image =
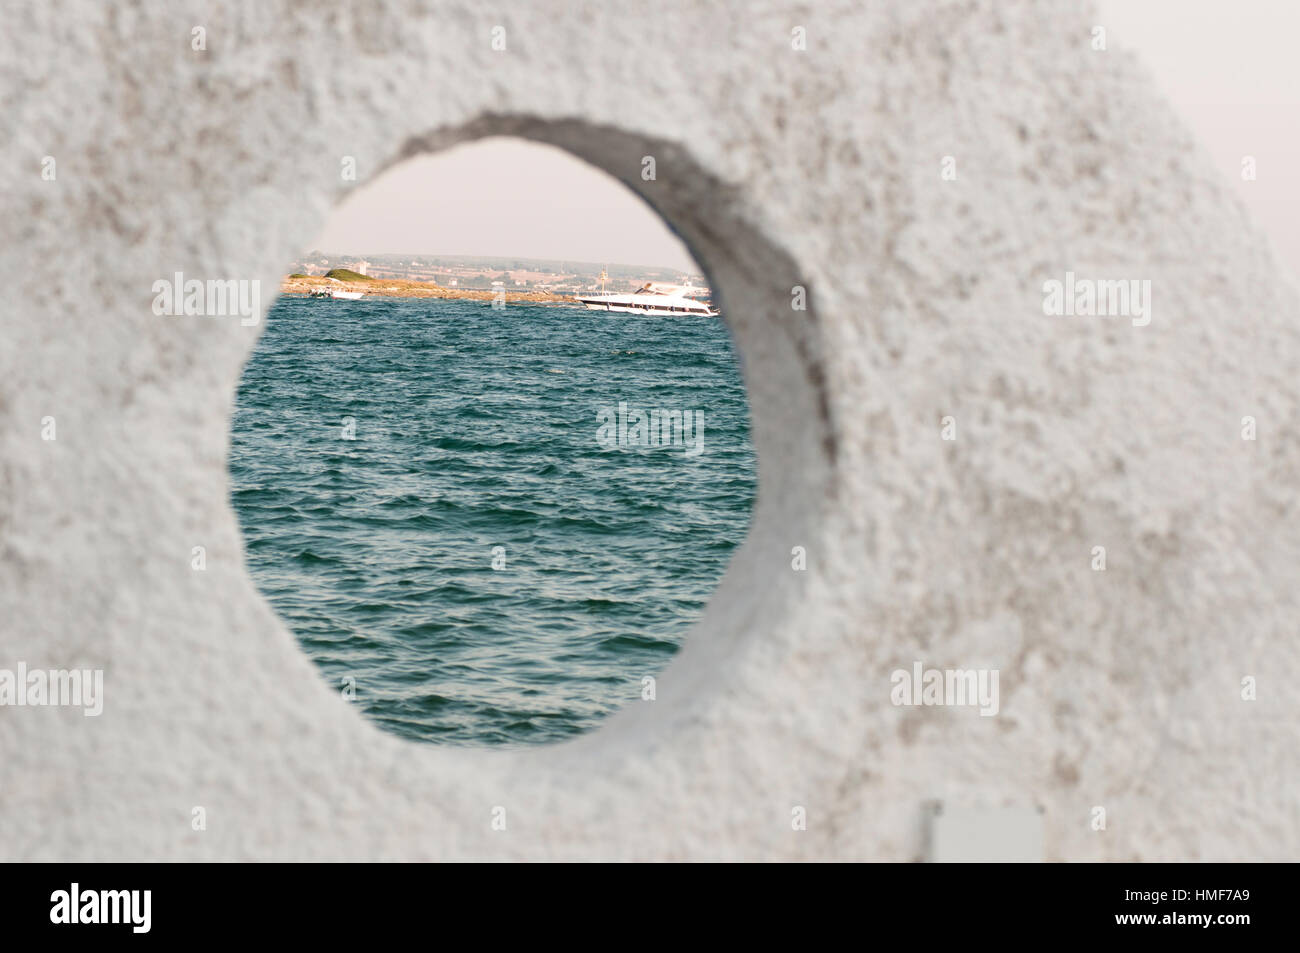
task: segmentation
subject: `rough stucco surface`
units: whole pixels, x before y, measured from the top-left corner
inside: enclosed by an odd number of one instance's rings
[[[64,1],[24,4],[0,42],[4,302],[0,347],[0,666],[103,667],[106,711],[0,708],[0,858],[869,858],[907,861],[924,855],[924,802],[1040,806],[1049,860],[1294,859],[1300,847],[1297,612],[1300,353],[1298,304],[1239,205],[1126,52],[1089,48],[1090,13],[1071,3],[746,4],[498,5],[368,2],[352,12],[278,0],[177,7]],[[246,574],[224,466],[233,390],[259,331],[233,319],[154,316],[151,283],[165,276],[259,278],[267,290],[344,193],[339,158],[355,155],[363,181],[409,153],[500,131],[554,141],[627,182],[670,219],[712,274],[744,356],[762,477],[754,528],[685,649],[660,677],[658,701],[634,704],[576,743],[518,753],[412,745],[373,728],[326,685]],[[888,673],[914,662],[1001,670],[1001,713],[892,706]],[[1153,321],[1044,317],[1041,284],[1065,274],[1152,280]],[[790,310],[793,284],[807,286],[813,311]],[[808,572],[790,570],[793,545],[808,547]],[[190,570],[191,546],[207,546],[207,571]],[[644,154],[657,156],[657,181],[639,180]],[[1107,831],[1089,830],[1092,806],[1107,807]],[[807,27],[808,51],[790,50],[792,26]],[[1239,699],[1244,675],[1258,678],[1259,700]],[[1258,418],[1259,440],[1240,439],[1242,416]],[[207,28],[207,52],[190,50],[192,26]],[[942,156],[956,157],[958,180],[940,181]],[[57,157],[57,181],[41,181],[42,156]],[[494,53],[489,31],[505,25],[509,49]],[[44,415],[57,417],[58,440],[39,439]],[[808,830],[791,831],[792,806],[807,808]],[[940,440],[942,416],[957,418],[957,440]],[[494,805],[507,807],[508,830],[490,829]],[[190,830],[194,805],[207,809],[207,830]],[[1107,547],[1107,571],[1090,568],[1095,545]]]

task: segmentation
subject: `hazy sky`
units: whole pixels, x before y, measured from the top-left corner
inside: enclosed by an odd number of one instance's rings
[[[560,258],[597,262],[653,265],[697,271],[684,247],[653,212],[619,182],[559,149],[507,138],[493,138],[408,161],[359,189],[332,215],[323,233],[307,248],[349,254],[386,252]],[[1133,49],[1271,238],[1283,266],[1300,275],[1300,55],[1294,48],[1300,37],[1300,0],[1100,0],[1098,22],[1106,27],[1111,50]],[[1243,155],[1255,156],[1259,178],[1251,183],[1240,179]]]
[[[557,148],[499,136],[409,160],[353,192],[329,219],[322,234],[305,248],[347,254],[409,253],[570,259],[598,263],[660,266],[698,272],[686,248],[643,201],[611,176]]]
[[[1295,0],[1101,0],[1099,23],[1107,28],[1108,47],[1136,51],[1160,87],[1202,143],[1218,169],[1269,234],[1280,262],[1294,280],[1300,272],[1300,59],[1295,47],[1300,36],[1300,3]],[[1256,157],[1257,180],[1242,181],[1240,164],[1244,155]]]

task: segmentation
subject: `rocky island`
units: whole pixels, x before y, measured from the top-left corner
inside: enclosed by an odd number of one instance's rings
[[[461,299],[491,301],[500,293],[504,293],[506,303],[524,303],[562,305],[581,307],[572,296],[534,291],[513,291],[504,287],[500,289],[465,289],[443,286],[434,282],[370,277],[345,269],[334,269],[322,276],[314,276],[297,273],[286,276],[281,283],[281,292],[285,294],[310,295],[315,292],[332,290],[363,293],[368,297],[425,298]]]

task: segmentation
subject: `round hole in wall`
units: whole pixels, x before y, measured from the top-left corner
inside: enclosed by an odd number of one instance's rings
[[[248,570],[330,684],[381,726],[407,738],[456,744],[505,745],[555,741],[580,733],[624,703],[656,699],[656,677],[699,615],[748,525],[757,481],[744,384],[710,281],[652,211],[610,177],[549,146],[491,138],[396,166],[343,204],[323,234],[292,265],[237,391],[230,457],[233,501],[244,532]],[[646,183],[655,182],[653,155],[633,165]]]

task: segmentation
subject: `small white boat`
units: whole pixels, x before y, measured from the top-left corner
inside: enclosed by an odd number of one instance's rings
[[[365,292],[356,292],[346,291],[330,288],[318,288],[310,291],[310,296],[317,298],[329,298],[343,300],[357,300],[364,296]],[[337,282],[339,280],[331,278],[329,280]]]
[[[697,299],[691,295],[704,290],[688,286],[648,282],[631,294],[607,294],[574,296],[588,309],[621,313],[668,316],[692,315],[707,316],[716,316],[720,313],[708,303]]]

